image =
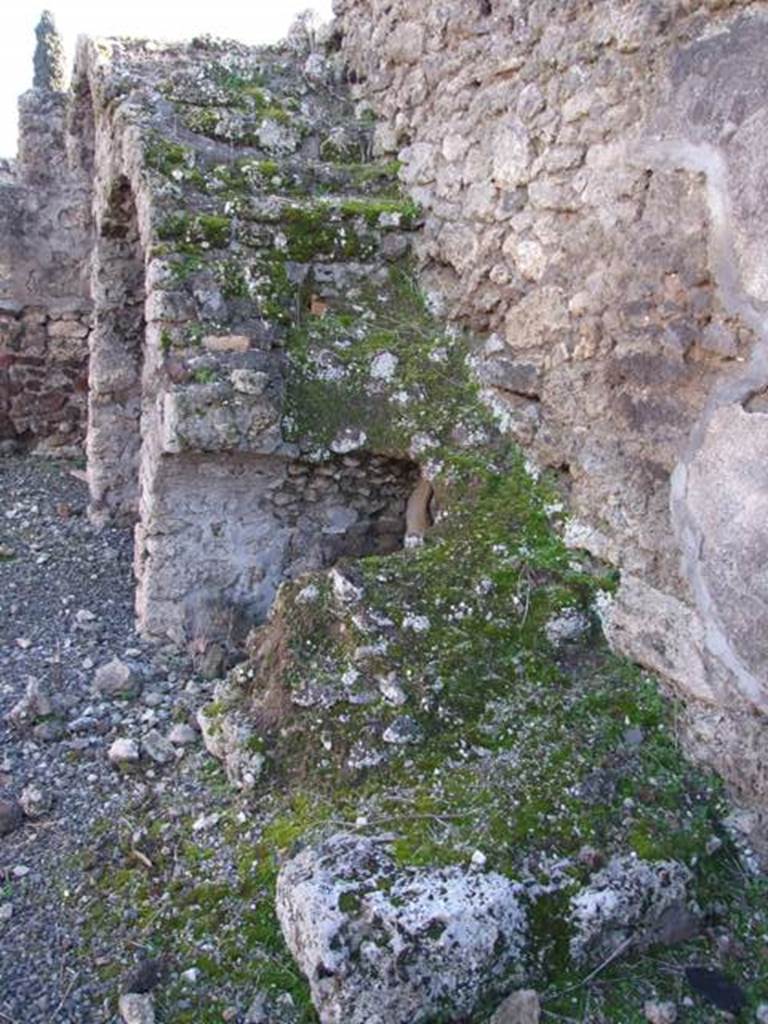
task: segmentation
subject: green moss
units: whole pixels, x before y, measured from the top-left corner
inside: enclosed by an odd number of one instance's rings
[[[479,403],[467,364],[465,340],[449,338],[430,314],[406,267],[392,269],[388,282],[377,287],[365,286],[352,308],[331,309],[323,318],[306,316],[288,338],[289,367],[286,394],[286,435],[310,448],[328,446],[343,427],[364,431],[373,450],[406,453],[414,435],[430,437],[437,456],[453,444],[452,437],[459,423],[467,433],[487,437],[492,422]],[[398,359],[393,380],[372,387],[371,364],[376,356],[386,352]],[[318,358],[326,360],[330,352],[339,369],[333,379],[319,370]]]
[[[234,257],[230,257],[215,264],[214,271],[223,295],[226,299],[247,299],[251,295],[246,271],[241,261]]]
[[[251,93],[254,91],[260,94],[266,84],[265,74],[259,68],[244,70],[246,69],[234,70],[226,67],[214,66],[210,69],[211,79],[227,91]]]
[[[291,113],[281,105],[274,102],[267,102],[265,97],[261,96],[261,102],[256,102],[254,95],[249,95],[251,103],[241,110],[243,104],[237,103],[226,106],[184,106],[179,111],[179,117],[186,128],[198,134],[234,145],[249,146],[258,144],[260,129],[267,122],[273,122],[283,126],[291,125],[298,136],[304,132],[302,124],[293,120]],[[239,99],[243,99],[247,94],[241,94]]]
[[[165,176],[170,176],[173,172],[188,166],[190,162],[194,162],[194,153],[181,144],[173,143],[161,137],[154,137],[147,144],[145,150],[145,159],[148,166]]]
[[[230,219],[224,215],[201,213],[192,216],[183,211],[170,214],[160,223],[157,230],[158,236],[161,240],[174,242],[176,251],[195,255],[201,248],[221,248],[227,245],[231,232]]]
[[[216,370],[210,367],[203,367],[193,370],[192,378],[195,383],[202,384],[206,384],[214,382],[217,378],[217,374]]]
[[[204,240],[212,246],[219,248],[224,246],[229,242],[231,231],[231,225],[228,217],[214,214],[199,214],[196,219],[195,227]]]
[[[181,284],[204,267],[205,263],[202,253],[193,249],[193,251],[185,251],[182,247],[181,251],[177,251],[169,261],[170,273],[172,281],[177,284]]]
[[[340,209],[343,216],[350,217],[362,216],[370,226],[377,226],[384,215],[394,216],[398,218],[401,226],[405,229],[413,228],[421,215],[420,207],[411,200],[407,200],[375,197],[377,198],[358,197],[345,199],[341,204]]]

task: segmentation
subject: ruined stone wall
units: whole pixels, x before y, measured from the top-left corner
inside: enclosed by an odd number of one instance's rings
[[[82,41],[71,87],[69,157],[91,182],[93,220],[90,271],[94,324],[89,334],[87,459],[91,520],[136,524],[137,619],[141,632],[204,652],[210,644],[237,640],[266,615],[280,581],[351,555],[388,553],[404,543],[407,501],[420,475],[406,443],[375,440],[362,428],[375,412],[376,396],[359,395],[351,408],[319,400],[318,381],[306,381],[306,397],[298,400],[293,382],[315,356],[299,351],[306,325],[346,312],[341,336],[329,329],[316,358],[318,376],[327,382],[345,377],[330,348],[348,348],[363,289],[387,285],[390,268],[407,252],[414,204],[400,200],[391,171],[368,166],[370,123],[357,122],[334,64],[299,48],[256,49],[204,38],[183,46],[122,40]],[[325,437],[319,421],[339,424]]]
[[[87,389],[87,340],[90,324],[89,267],[90,247],[90,190],[88,178],[68,151],[69,100],[65,92],[36,87],[23,95],[19,103],[20,127],[18,159],[8,166],[0,181],[0,438],[20,441],[39,450],[78,453],[85,433]]]
[[[666,676],[689,702],[691,746],[718,765],[748,800],[763,804],[768,784],[763,756],[768,689],[763,637],[768,594],[763,566],[768,543],[763,510],[767,420],[755,395],[767,386],[765,336],[766,262],[763,191],[768,52],[768,3],[674,0],[441,0],[415,5],[403,0],[335,0],[344,52],[357,83],[356,95],[380,116],[377,151],[402,159],[401,178],[426,214],[419,246],[425,279],[442,309],[486,338],[476,354],[476,371],[509,430],[539,462],[561,474],[572,512],[568,539],[621,568],[623,582],[605,623],[616,647]]]

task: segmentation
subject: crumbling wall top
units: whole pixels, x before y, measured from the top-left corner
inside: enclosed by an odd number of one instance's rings
[[[36,28],[37,44],[34,57],[34,76],[33,83],[35,88],[47,91],[63,91],[65,87],[65,60],[63,42],[56,28],[54,18],[50,11],[44,10]]]

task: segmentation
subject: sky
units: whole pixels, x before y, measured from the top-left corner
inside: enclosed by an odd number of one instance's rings
[[[274,42],[283,36],[297,13],[311,7],[325,18],[331,16],[331,0],[191,0],[129,0],[117,3],[112,0],[3,0],[0,12],[0,157],[15,156],[17,127],[16,106],[17,96],[32,85],[32,63],[35,44],[34,28],[45,6],[53,12],[58,28],[63,37],[70,67],[73,59],[77,35],[103,36],[123,35],[170,40],[180,40],[206,33],[252,43]]]

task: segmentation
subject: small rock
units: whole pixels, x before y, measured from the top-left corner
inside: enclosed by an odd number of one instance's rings
[[[519,990],[511,995],[499,1006],[488,1024],[539,1024],[540,1018],[540,1005],[538,993],[534,990]]]
[[[646,1001],[644,1008],[644,1015],[649,1024],[675,1024],[678,1015],[675,1003],[671,1002],[666,1002]]]
[[[410,629],[417,633],[422,633],[428,631],[431,626],[430,620],[427,616],[408,613],[403,619],[402,624],[402,629]]]
[[[600,871],[593,876],[589,884],[572,898],[571,907],[574,935],[571,941],[571,955],[576,962],[601,959],[632,947],[643,948],[656,943],[672,944],[695,935],[697,920],[689,905],[688,888],[692,875],[685,865],[674,861],[649,862],[630,857],[615,857]]]
[[[363,595],[363,589],[354,582],[337,568],[332,568],[329,573],[329,577],[331,584],[334,596],[341,604],[351,604],[360,601]]]
[[[686,979],[695,992],[707,1001],[721,1010],[736,1015],[742,1011],[748,1001],[742,988],[728,979],[721,971],[698,966],[692,966],[685,969]]]
[[[150,992],[160,984],[165,973],[165,965],[161,959],[146,959],[141,961],[133,971],[126,977],[122,989],[123,993],[146,994]]]
[[[336,436],[330,445],[330,450],[336,454],[345,454],[363,447],[367,442],[367,437],[366,432],[349,427],[342,429]]]
[[[399,361],[396,355],[386,351],[375,356],[370,365],[370,374],[372,378],[388,382],[392,380],[395,374]]]
[[[63,733],[63,724],[58,720],[53,719],[37,723],[33,728],[32,733],[35,739],[44,742],[54,742],[60,739]]]
[[[31,783],[23,789],[19,801],[25,815],[30,818],[34,819],[42,817],[49,812],[53,804],[53,799],[50,793]]]
[[[756,1020],[757,1024],[768,1024],[768,1003],[762,1003],[757,1007],[756,1014]]]
[[[165,764],[171,761],[175,760],[175,752],[173,744],[167,739],[157,730],[153,729],[144,735],[142,739],[142,746],[144,751],[151,760],[158,764]]]
[[[197,718],[205,747],[213,756],[222,761],[229,781],[238,788],[249,789],[253,787],[263,768],[265,760],[262,752],[252,749],[255,732],[249,715],[241,708],[231,705],[223,711],[221,706],[226,704],[232,695],[226,684],[218,684],[214,692],[214,704],[215,714],[211,714],[211,704],[198,709]]]
[[[155,1014],[153,997],[148,993],[123,993],[119,999],[119,1011],[124,1024],[155,1024]]]
[[[0,903],[0,925],[8,922],[13,917],[13,908],[12,903],[6,902],[4,903]]]
[[[605,861],[605,856],[601,851],[589,845],[585,845],[578,851],[578,861],[592,871],[596,871],[604,865]]]
[[[87,733],[95,731],[98,724],[98,720],[90,714],[83,714],[67,723],[67,728],[70,733]]]
[[[18,800],[10,796],[0,796],[0,836],[5,836],[10,834],[20,827],[23,821],[23,811],[21,805]]]
[[[404,715],[393,720],[384,732],[382,736],[383,741],[389,744],[404,745],[418,743],[422,737],[422,732],[421,728],[412,716]]]
[[[140,692],[142,684],[141,677],[135,667],[114,657],[111,661],[100,666],[95,673],[93,684],[94,691],[105,697],[136,697]]]
[[[212,813],[208,815],[201,815],[192,823],[192,829],[194,832],[203,831],[213,827],[219,823],[220,815],[216,813]]]
[[[74,617],[76,626],[82,629],[91,629],[98,618],[93,612],[88,609],[82,608],[77,610]]]
[[[545,633],[549,642],[555,645],[576,641],[582,637],[590,628],[590,620],[580,609],[568,608],[562,610],[559,614],[548,621],[545,626]]]
[[[379,677],[377,681],[381,694],[387,702],[396,706],[401,706],[406,703],[407,697],[402,687],[397,680],[396,674],[393,672],[384,677]]]
[[[627,746],[634,747],[641,746],[644,741],[644,733],[642,729],[638,727],[631,727],[625,731],[623,738],[624,742]]]
[[[47,717],[53,713],[53,705],[40,681],[31,676],[27,682],[25,694],[13,707],[8,714],[8,720],[18,728],[22,728],[33,725],[37,720]]]
[[[182,980],[188,984],[195,985],[199,979],[199,970],[195,966],[182,972],[181,975]]]
[[[258,993],[253,1000],[245,1016],[245,1024],[270,1024],[269,1015],[269,1001],[267,996],[263,993]]]
[[[108,752],[108,757],[111,763],[117,766],[125,766],[137,763],[140,757],[139,747],[135,740],[128,738],[118,738],[111,745]]]
[[[170,743],[178,746],[185,746],[194,744],[198,741],[199,735],[193,728],[185,723],[178,723],[173,726],[168,735],[168,739]]]

